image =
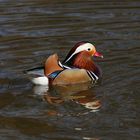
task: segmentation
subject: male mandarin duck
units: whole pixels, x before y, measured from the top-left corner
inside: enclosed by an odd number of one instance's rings
[[[35,84],[40,85],[57,85],[72,84],[88,82],[94,82],[98,80],[101,76],[102,75],[101,72],[100,68],[96,65],[92,59],[92,56],[100,57],[103,58],[103,55],[97,52],[95,48],[95,46],[88,42],[83,41],[78,43],[70,50],[70,51],[63,62],[62,63],[60,62],[57,54],[52,54],[54,55],[49,56],[45,63],[43,67],[36,68],[28,70],[25,72],[28,74],[34,75],[34,78],[32,78],[32,82]]]

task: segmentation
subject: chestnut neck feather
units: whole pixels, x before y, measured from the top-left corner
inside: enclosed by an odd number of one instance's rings
[[[88,53],[83,51],[84,52],[81,52],[72,57],[69,61],[65,63],[67,65],[82,69],[85,69],[93,72],[99,76],[100,74],[100,70],[94,63],[91,57]]]

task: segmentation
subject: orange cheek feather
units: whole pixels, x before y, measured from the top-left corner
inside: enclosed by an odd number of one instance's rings
[[[94,50],[92,50],[88,52],[90,56],[94,56],[94,55],[96,51]]]

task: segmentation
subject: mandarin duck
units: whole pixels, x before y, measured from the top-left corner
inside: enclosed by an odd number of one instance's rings
[[[78,43],[71,49],[62,63],[60,62],[57,54],[54,54],[48,57],[43,67],[34,68],[26,71],[26,73],[31,75],[33,76],[31,80],[34,84],[39,85],[64,85],[81,83],[88,82],[95,82],[100,78],[102,74],[100,68],[96,65],[92,59],[92,56],[100,57],[103,58],[103,55],[96,51],[95,46],[88,42],[84,41]]]

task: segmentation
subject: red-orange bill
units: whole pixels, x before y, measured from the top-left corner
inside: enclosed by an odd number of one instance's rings
[[[95,52],[94,56],[98,57],[103,58],[103,55],[101,53],[97,52]]]

